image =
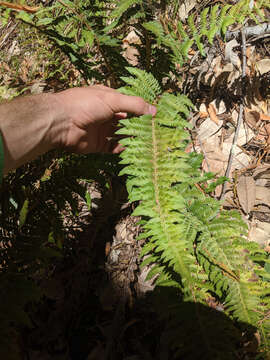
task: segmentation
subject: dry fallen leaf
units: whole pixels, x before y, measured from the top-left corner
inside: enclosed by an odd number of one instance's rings
[[[262,113],[260,115],[260,119],[266,121],[270,121],[270,116]]]
[[[220,115],[226,113],[227,111],[226,105],[224,101],[219,99],[219,100],[216,99],[214,100],[209,104],[212,104],[214,107],[217,115]]]
[[[216,111],[213,105],[214,104],[209,104],[209,106],[207,110],[211,120],[217,124],[218,125],[219,125],[219,121],[217,115],[216,116]]]
[[[262,75],[270,71],[270,59],[263,59],[261,60],[256,63],[256,67],[259,73]]]
[[[220,148],[218,144],[217,139],[214,135],[213,137],[208,137],[210,138],[206,141],[202,141],[202,148],[201,150],[199,146],[197,151],[201,151],[203,150],[205,154],[205,161],[203,161],[203,169],[206,171],[210,171],[217,174],[222,175],[226,174],[225,173],[226,166],[227,162],[227,158],[223,153]],[[209,119],[210,123],[216,126],[213,122]]]
[[[270,164],[264,164],[257,166],[255,170],[254,171],[253,175],[254,179],[270,179]]]
[[[201,141],[200,145],[196,146],[196,151],[203,152],[206,160],[203,163],[203,167],[206,171],[210,171],[216,173],[220,175],[224,175],[227,167],[229,156],[231,150],[233,138],[233,134],[220,145],[220,133],[214,132],[214,128],[219,129],[217,125],[212,121],[208,117],[200,127],[198,133]],[[232,168],[229,177],[232,176],[232,172],[236,169],[241,169],[247,166],[250,162],[250,157],[246,154],[238,146],[235,150],[235,155],[232,164]],[[241,145],[245,144],[248,141],[249,137],[247,139],[243,128],[243,135],[241,135],[241,129],[240,132],[239,141]]]
[[[237,193],[240,204],[244,212],[247,214],[251,211],[254,206],[256,199],[256,184],[253,178],[254,177],[248,176],[249,177],[242,176],[239,180],[237,186]]]
[[[200,118],[203,119],[207,118],[208,117],[208,113],[206,112],[200,112],[199,115]]]
[[[252,224],[251,227],[249,234],[249,239],[256,242],[260,245],[264,247],[268,246],[269,245],[270,233],[270,224],[266,222],[256,221],[256,223]]]
[[[139,54],[138,49],[134,46],[131,45],[135,44],[141,44],[140,38],[134,30],[133,30],[123,39],[123,43],[122,48],[124,49],[123,54],[127,61],[134,66],[136,66],[138,63],[138,58]]]
[[[270,207],[270,189],[268,187],[262,186],[256,186],[256,204],[264,204]]]
[[[260,113],[267,114],[268,110],[267,101],[264,100],[266,99],[259,100],[259,99],[255,97],[253,103],[250,103],[248,107],[248,110],[255,111]]]
[[[253,48],[250,46],[249,45],[246,49],[246,56],[248,60],[252,55],[254,46]]]
[[[260,119],[260,113],[256,111],[245,111],[245,121],[249,127],[253,130],[255,130],[259,127],[258,126]]]
[[[213,141],[216,140],[211,137],[215,138],[215,136],[221,128],[222,124],[222,120],[218,120],[218,123],[211,121],[209,117],[204,120],[204,121],[199,127],[198,131],[198,135],[201,141],[204,142],[202,141],[212,142],[212,139]]]
[[[256,186],[266,187],[265,186],[267,185],[268,181],[267,179],[262,179],[264,178],[260,179],[260,178],[256,180]]]
[[[238,40],[234,39],[226,43],[225,50],[225,60],[240,69],[241,61],[239,57],[236,52],[233,51],[234,48],[239,46]]]
[[[183,21],[187,18],[191,10],[197,5],[197,1],[195,0],[186,0],[180,5],[178,13],[179,15],[180,20]]]

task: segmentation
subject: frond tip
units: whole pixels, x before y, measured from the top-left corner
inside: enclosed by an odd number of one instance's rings
[[[153,103],[157,97],[161,92],[161,89],[159,84],[152,74],[145,71],[130,67],[127,67],[128,72],[135,77],[120,77],[124,82],[130,86],[128,87],[124,87],[119,89],[119,91],[125,94],[130,95],[134,95],[142,97],[146,102]]]

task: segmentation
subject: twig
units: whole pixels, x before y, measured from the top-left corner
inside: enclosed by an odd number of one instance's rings
[[[246,74],[246,40],[245,29],[242,29],[241,33],[242,41],[242,74],[241,76],[242,80],[241,97],[242,101],[239,107],[239,112],[238,116],[237,125],[229,157],[228,164],[225,174],[226,177],[229,177],[230,175],[233,159],[234,161],[235,151],[237,146],[237,142],[239,134],[239,132],[243,122],[244,100],[244,94],[243,87],[244,81]],[[227,183],[226,181],[223,185],[222,194],[221,192],[220,200],[223,200],[224,198],[227,187]]]
[[[265,35],[270,34],[270,23],[264,23],[259,25],[247,27],[241,30],[235,31],[227,31],[226,34],[226,41],[228,41],[232,39],[232,38],[236,38],[241,34],[244,32],[245,38],[248,38],[252,36],[261,36]]]
[[[0,1],[0,6],[6,7],[16,11],[25,11],[29,13],[35,13],[41,8],[39,7],[33,7],[25,5],[18,4],[2,1]]]
[[[264,39],[268,37],[270,37],[270,33],[266,33],[261,35],[256,36],[253,38],[249,39],[248,44],[249,44],[256,41],[261,39],[264,38]]]

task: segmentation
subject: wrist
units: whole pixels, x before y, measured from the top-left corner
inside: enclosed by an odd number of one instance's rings
[[[72,150],[78,139],[75,134],[74,136],[76,125],[74,125],[74,121],[76,118],[76,110],[75,115],[73,110],[76,105],[78,98],[76,95],[75,97],[78,88],[74,88],[52,94],[52,109],[51,107],[53,121],[53,125],[51,131],[51,141],[54,148],[64,148],[70,150]],[[79,97],[79,103],[81,102],[81,98]]]
[[[65,144],[65,140],[68,129],[68,122],[69,124],[68,117],[66,107],[64,103],[59,95],[61,93],[52,93],[48,95],[48,100],[51,123],[47,136],[47,141],[49,145],[52,149],[63,148]]]

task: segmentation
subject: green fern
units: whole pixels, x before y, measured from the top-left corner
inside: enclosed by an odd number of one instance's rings
[[[129,88],[125,87],[118,90],[128,95],[135,95],[140,96],[150,103],[154,102],[157,96],[157,95],[161,93],[161,89],[158,82],[152,75],[134,68],[130,67],[126,69],[133,75],[137,78],[125,77],[121,77],[122,80],[132,86]]]
[[[142,0],[122,0],[120,1],[121,2],[117,1],[115,9],[111,12],[110,17],[114,19],[115,19],[115,24],[116,26],[118,22],[123,14],[129,9],[137,5],[141,5],[142,4]]]
[[[109,19],[108,12],[108,7],[110,10],[111,1],[95,1],[94,4],[91,0],[74,2],[66,1],[56,2],[51,6],[43,7],[33,15],[23,11],[20,11],[17,18],[46,34],[48,38],[54,42],[68,57],[70,60],[81,73],[87,83],[92,77],[101,80],[103,76],[95,69],[100,65],[105,64],[111,81],[116,87],[116,77],[114,70],[121,68],[127,64],[124,59],[120,54],[120,41],[115,37],[111,36],[107,27]],[[108,56],[115,57],[116,61],[113,70],[110,61],[107,60]],[[96,54],[99,54],[98,61]]]
[[[147,238],[148,242],[143,250],[142,255],[149,254],[144,264],[154,263],[150,277],[159,274],[158,285],[175,287],[181,290],[183,300],[203,305],[210,292],[223,301],[228,315],[240,322],[256,327],[259,331],[263,340],[264,349],[270,352],[269,331],[269,322],[266,318],[270,286],[261,279],[266,275],[264,265],[267,261],[267,255],[256,244],[247,242],[247,227],[237,212],[222,211],[220,203],[199,191],[195,185],[205,183],[208,176],[202,176],[199,171],[200,161],[196,154],[188,154],[184,151],[189,141],[187,116],[192,105],[188,98],[182,95],[177,96],[165,93],[161,95],[157,105],[157,113],[155,117],[148,115],[121,121],[122,127],[117,133],[128,136],[120,142],[126,149],[122,154],[121,163],[127,166],[120,173],[128,176],[127,185],[130,202],[140,202],[132,215],[142,217],[144,233],[140,237]],[[123,78],[128,85],[123,92],[128,94],[144,96],[145,100],[153,102],[160,92],[155,79],[144,71],[129,68],[128,71],[137,78]],[[258,278],[256,282],[249,281],[253,274],[257,274]],[[177,275],[182,280],[176,281]]]
[[[261,9],[269,5],[267,0],[263,0],[252,7],[249,6],[250,2],[249,0],[243,0],[234,5],[223,5],[225,6],[216,5],[211,8],[204,8],[199,17],[199,21],[195,23],[194,14],[189,15],[187,21],[187,27],[179,20],[176,25],[178,33],[176,38],[174,31],[168,31],[170,24],[166,24],[166,29],[163,29],[159,21],[152,21],[144,24],[144,27],[155,35],[157,39],[157,43],[167,47],[173,52],[173,61],[180,64],[183,64],[187,58],[189,49],[195,44],[201,55],[205,57],[205,49],[206,45],[205,36],[211,46],[216,35],[221,35],[224,37],[229,26],[233,24],[242,24],[246,18],[251,18],[258,23],[264,19]]]

